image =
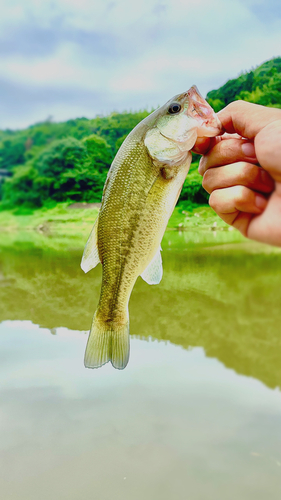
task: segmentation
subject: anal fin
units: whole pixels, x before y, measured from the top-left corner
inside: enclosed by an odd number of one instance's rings
[[[163,274],[163,270],[161,253],[161,249],[159,246],[159,249],[148,266],[143,272],[141,275],[142,279],[147,282],[147,283],[152,285],[155,284],[159,284],[162,278]]]

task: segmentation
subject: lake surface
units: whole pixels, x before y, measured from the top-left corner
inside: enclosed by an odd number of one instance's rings
[[[79,500],[83,498],[98,500],[281,500],[281,254],[278,250],[244,241],[234,233],[180,233],[166,232],[163,244],[164,278],[159,286],[150,286],[138,279],[130,303],[131,356],[126,370],[118,371],[107,365],[97,370],[86,370],[82,364],[88,331],[99,296],[101,269],[97,268],[86,275],[79,269],[83,243],[70,239],[48,239],[43,236],[2,237],[0,245],[0,401],[1,405],[0,474],[1,500]]]

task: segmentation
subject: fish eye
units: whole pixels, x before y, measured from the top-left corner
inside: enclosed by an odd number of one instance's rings
[[[173,103],[169,106],[168,111],[170,114],[174,114],[178,113],[181,109],[181,105],[178,103]]]

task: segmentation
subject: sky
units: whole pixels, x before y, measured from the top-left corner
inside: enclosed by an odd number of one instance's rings
[[[84,116],[90,118],[116,111],[147,109],[161,105],[178,93],[185,91],[195,83],[202,94],[219,87],[227,81],[273,57],[281,56],[281,0],[140,0],[136,2],[129,0],[10,0],[1,4],[0,31],[0,129],[21,128],[50,118],[57,121]]]

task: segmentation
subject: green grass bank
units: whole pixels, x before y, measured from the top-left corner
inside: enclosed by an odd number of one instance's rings
[[[60,235],[62,231],[68,234],[78,234],[85,231],[86,232],[90,230],[98,214],[99,208],[99,204],[93,204],[79,203],[71,204],[64,202],[51,207],[45,207],[29,210],[17,208],[13,210],[4,210],[0,211],[0,229],[2,233],[20,231],[35,231],[43,233],[53,236]],[[168,224],[167,230],[184,230],[188,229],[209,230],[223,230],[228,229],[228,225],[220,219],[208,205],[193,205],[182,202],[180,205],[176,206]]]

